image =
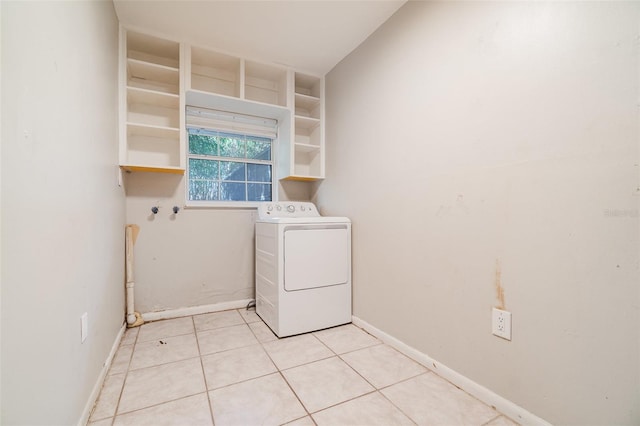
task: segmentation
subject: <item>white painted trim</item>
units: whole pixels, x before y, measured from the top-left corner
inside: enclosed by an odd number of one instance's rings
[[[90,395],[89,396],[87,402],[80,418],[77,424],[79,426],[85,426],[88,422],[92,410],[98,398],[107,374],[111,366],[114,356],[120,345],[121,340],[126,330],[126,323],[124,323],[121,328],[114,341],[113,345],[109,354],[103,365],[102,369]]]
[[[499,395],[423,353],[361,319],[352,315],[352,322],[374,336],[396,349],[400,352],[418,362],[437,374],[486,404],[494,407],[501,413],[523,425],[528,426],[528,425],[551,426],[551,424],[533,414],[521,407]]]
[[[173,309],[155,312],[151,312],[142,314],[143,321],[153,321],[177,318],[201,314],[227,310],[245,308],[250,301],[255,299],[245,299],[243,300],[231,301],[214,304],[183,308]]]

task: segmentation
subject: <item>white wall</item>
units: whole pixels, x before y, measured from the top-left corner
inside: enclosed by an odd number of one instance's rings
[[[74,424],[78,422],[124,320],[124,195],[116,180],[117,148],[117,20],[111,2],[1,2],[2,77],[2,212],[1,275],[2,385],[1,424]],[[83,311],[88,313],[88,338],[82,345],[80,337],[80,318]]]
[[[316,199],[325,214],[347,215],[353,219],[354,314],[544,419],[557,424],[640,424],[639,183],[639,3],[410,2],[327,75],[327,179],[317,187]],[[500,304],[496,290],[503,289],[505,308],[513,313],[513,340],[509,342],[490,335],[491,308]]]
[[[134,247],[135,291],[135,310],[144,313],[208,305],[254,298],[255,290],[254,265],[254,230],[256,210],[197,208],[185,209],[185,185],[183,176],[148,173],[132,173],[125,175],[127,223],[137,224],[141,229]],[[282,182],[279,189],[281,200],[310,200],[309,184],[301,182]],[[158,214],[154,215],[151,211],[152,206],[160,206]],[[172,207],[177,205],[181,209],[177,215],[173,214]]]

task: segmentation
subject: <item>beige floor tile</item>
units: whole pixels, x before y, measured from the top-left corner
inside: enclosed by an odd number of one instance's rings
[[[269,328],[266,324],[261,321],[257,322],[253,322],[248,324],[251,329],[258,340],[262,343],[278,340],[278,338]]]
[[[207,314],[197,315],[193,317],[196,330],[200,331],[242,324],[245,324],[245,322],[240,314],[235,310],[216,312]]]
[[[252,332],[246,324],[233,326],[197,332],[197,336],[201,354],[203,355],[253,345],[258,343]]]
[[[391,402],[399,408],[415,422],[421,425],[429,424],[466,425],[481,425],[497,416],[497,412],[440,377],[434,373],[426,373],[382,390],[381,391]]]
[[[342,355],[341,358],[378,389],[399,382],[427,371],[427,369],[394,349],[386,345],[378,345]]]
[[[235,425],[276,425],[285,423],[305,416],[306,412],[289,387],[279,373],[270,375],[211,391],[210,396],[216,426]]]
[[[126,374],[122,373],[123,374],[107,375],[95,406],[89,420],[94,421],[112,417],[115,415]]]
[[[289,337],[264,344],[265,349],[276,365],[281,370],[297,366],[329,357],[334,356],[333,352],[329,349],[311,334],[306,334],[302,335]]]
[[[140,331],[138,335],[137,342],[138,343],[161,339],[174,336],[186,334],[190,334],[194,332],[192,317],[186,317],[184,318],[180,318],[153,322],[144,324],[140,327]]]
[[[208,398],[206,393],[196,395],[180,399],[122,415],[117,416],[114,422],[114,426],[153,426],[176,425],[203,426],[213,425]]]
[[[111,426],[112,424],[113,418],[108,418],[106,419],[101,420],[94,422],[90,422],[89,421],[88,426]]]
[[[121,346],[126,345],[130,345],[135,344],[140,328],[141,327],[133,327],[135,328],[130,328],[126,329],[123,337],[120,344]]]
[[[309,415],[304,417],[285,424],[284,426],[316,426],[316,425]]]
[[[130,371],[127,376],[118,410],[118,414],[140,409],[203,392],[205,391],[205,385],[200,358],[193,358],[187,360],[136,370]]]
[[[401,424],[456,424],[492,426],[518,426],[514,422],[378,340],[352,324],[279,340],[253,310],[240,309],[149,323],[125,331],[88,426],[131,425],[211,425],[215,419],[216,425],[285,424],[296,426]],[[215,411],[212,420],[210,402]]]
[[[310,413],[314,412],[365,394],[375,389],[363,379],[338,357],[327,359],[293,368],[282,372],[287,381]]]
[[[312,416],[318,426],[349,425],[366,425],[370,426],[377,425],[381,426],[394,425],[414,425],[414,423],[397,408],[379,393],[375,392],[346,402],[315,413]]]
[[[128,345],[124,346],[120,346],[115,355],[113,360],[108,375],[124,373],[128,370],[134,347],[134,345]]]
[[[275,366],[265,352],[261,345],[250,346],[216,353],[202,357],[202,361],[207,385],[210,390],[273,373],[277,371]]]
[[[341,326],[319,331],[313,334],[338,355],[382,343],[379,340],[352,324],[348,324]]]
[[[168,337],[151,341],[136,344],[129,369],[132,370],[154,366],[200,356],[195,334],[189,334],[180,336]]]
[[[245,322],[249,323],[260,322],[262,321],[260,317],[256,314],[255,309],[256,308],[253,308],[249,310],[243,309],[239,309],[238,311],[245,321]]]
[[[502,415],[485,424],[484,426],[518,426],[520,425],[509,418],[503,415]]]

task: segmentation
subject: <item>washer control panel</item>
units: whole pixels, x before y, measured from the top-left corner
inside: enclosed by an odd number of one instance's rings
[[[266,202],[261,204],[258,208],[258,217],[261,219],[269,218],[296,217],[316,217],[320,215],[313,203],[309,202],[287,201],[282,201],[280,202]]]

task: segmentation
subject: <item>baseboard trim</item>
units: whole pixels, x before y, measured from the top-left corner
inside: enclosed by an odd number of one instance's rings
[[[104,381],[112,363],[114,357],[119,347],[122,338],[126,329],[126,322],[122,326],[115,339],[109,354],[102,367],[101,371],[90,395],[89,396],[81,416],[77,424],[79,426],[85,426],[88,422],[93,408],[98,398],[103,385]]]
[[[214,304],[166,310],[155,312],[143,313],[142,317],[145,322],[184,317],[188,316],[215,312],[233,309],[245,308],[249,302],[254,299],[244,299],[242,300],[223,302]]]
[[[522,425],[551,426],[551,424],[521,407],[468,378],[425,354],[399,340],[356,316],[352,316],[352,322],[380,340],[396,349],[400,352],[428,368],[437,374],[486,404],[494,407],[500,412]]]

